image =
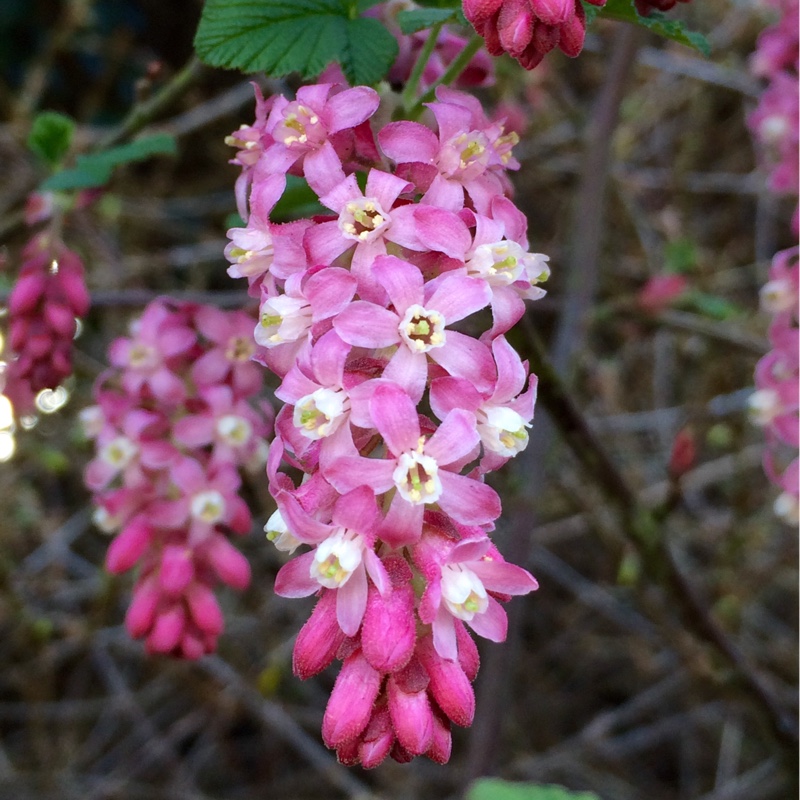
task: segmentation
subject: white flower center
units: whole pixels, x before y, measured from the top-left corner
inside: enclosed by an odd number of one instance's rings
[[[492,244],[484,244],[476,248],[472,256],[466,263],[468,273],[484,279],[492,286],[506,286],[518,280],[523,276],[524,268],[524,258],[527,254],[517,242],[503,240]]]
[[[254,338],[257,343],[268,348],[287,342],[299,339],[310,327],[312,314],[310,304],[303,299],[291,297],[286,294],[268,299],[261,305],[259,323],[255,326]]]
[[[299,399],[294,409],[293,416],[293,423],[305,437],[314,440],[329,436],[338,428],[350,408],[350,402],[344,391],[327,388],[321,388]]]
[[[191,500],[190,507],[191,514],[195,519],[208,524],[213,524],[219,522],[222,518],[225,512],[225,502],[223,497],[219,491],[215,490],[207,490],[194,495]]]
[[[138,453],[138,449],[137,445],[125,436],[120,436],[115,438],[102,447],[99,454],[100,458],[108,464],[116,469],[121,470],[128,466]]]
[[[517,412],[510,408],[499,406],[488,406],[478,410],[477,415],[477,429],[484,446],[490,450],[506,457],[513,457],[527,446],[529,437],[526,428],[531,426]]]
[[[122,520],[118,515],[112,515],[103,507],[101,506],[94,509],[92,517],[95,526],[103,532],[109,534],[113,533],[120,528]]]
[[[319,544],[315,552],[309,574],[323,586],[330,589],[337,589],[346,583],[352,574],[361,564],[364,542],[362,535],[342,528]]]
[[[101,431],[105,423],[105,418],[100,406],[90,406],[82,410],[79,414],[79,418],[84,435],[88,438],[95,438]]]
[[[399,458],[392,477],[401,496],[410,503],[416,505],[427,503],[435,503],[439,498],[443,490],[441,482],[438,476],[438,463],[431,457],[423,454],[424,438],[420,438],[420,445],[416,451],[402,454]]]
[[[361,198],[347,202],[339,217],[339,227],[344,237],[359,242],[367,242],[375,240],[389,226],[391,221],[388,215],[382,208],[377,199],[373,198]]]
[[[445,344],[446,336],[445,328],[446,320],[442,314],[434,310],[427,310],[419,304],[409,306],[398,328],[401,338],[412,351],[418,353],[424,353]]]
[[[471,621],[475,615],[484,613],[488,606],[488,600],[487,593],[480,579],[470,570],[462,565],[453,565],[449,564],[442,567],[442,575],[441,588],[442,598],[447,608],[453,616],[466,621]]]
[[[490,154],[489,143],[485,134],[479,130],[459,134],[450,139],[443,147],[438,158],[438,166],[444,177],[455,178],[464,181],[473,180],[484,173],[489,163]]]
[[[782,407],[778,393],[772,389],[763,389],[755,392],[748,398],[748,414],[752,423],[759,426],[766,426],[771,423],[773,419],[781,413]]]
[[[157,366],[159,361],[155,348],[140,342],[136,342],[131,347],[129,353],[129,366],[135,369],[151,369]]]
[[[227,361],[243,363],[249,361],[256,351],[253,340],[242,336],[234,336],[228,341],[225,353]]]
[[[791,310],[796,306],[797,302],[796,296],[790,281],[786,279],[772,280],[763,286],[759,293],[760,299],[760,304],[763,310],[771,314],[775,314]]]
[[[289,530],[279,510],[276,510],[270,517],[264,527],[267,539],[272,542],[277,549],[283,552],[292,553],[302,542],[295,537]]]
[[[239,447],[248,443],[252,434],[252,425],[245,419],[235,415],[226,415],[217,420],[216,429],[219,436],[224,442],[233,447]]]
[[[796,526],[800,520],[800,507],[798,503],[798,498],[788,492],[783,492],[778,496],[774,502],[773,508],[776,515],[788,524]]]

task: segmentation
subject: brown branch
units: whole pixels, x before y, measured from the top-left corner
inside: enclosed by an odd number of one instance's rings
[[[798,734],[795,719],[775,698],[770,688],[744,654],[717,622],[698,590],[689,579],[677,558],[674,547],[661,535],[661,515],[640,504],[634,491],[595,436],[547,357],[541,342],[529,326],[527,331],[530,349],[531,370],[539,376],[538,397],[566,442],[596,483],[619,510],[623,520],[622,533],[639,554],[645,574],[668,591],[682,613],[684,621],[698,640],[711,643],[735,671],[741,683],[765,714],[776,737],[794,757],[797,748]]]

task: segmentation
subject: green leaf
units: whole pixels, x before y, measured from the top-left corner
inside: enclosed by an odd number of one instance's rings
[[[384,78],[398,54],[397,41],[377,19],[358,17],[358,11],[372,4],[363,0],[210,0],[206,1],[195,40],[197,55],[206,63],[213,66],[239,69],[246,72],[263,71],[276,78],[297,71],[303,78],[316,77],[331,61],[339,62],[350,84],[374,84]]]
[[[273,222],[284,222],[315,215],[329,213],[319,202],[316,195],[304,179],[297,176],[287,175],[287,184],[283,194],[276,204],[270,216]]]
[[[583,0],[583,5],[586,12],[587,24],[591,23],[597,18],[607,18],[639,25],[650,30],[658,35],[696,50],[706,57],[710,57],[711,47],[705,36],[697,32],[687,30],[682,22],[670,18],[661,12],[653,11],[647,16],[641,16],[636,9],[633,0],[609,0],[604,7],[600,8],[590,4]]]
[[[68,116],[55,112],[47,111],[39,114],[35,117],[27,142],[29,149],[41,158],[51,166],[56,166],[68,152],[77,124]]]
[[[57,173],[46,180],[41,186],[42,190],[63,191],[99,187],[105,185],[110,179],[114,167],[131,162],[144,160],[154,155],[171,154],[177,153],[177,145],[174,137],[167,134],[156,134],[144,137],[127,144],[115,147],[96,153],[78,156],[75,167]]]
[[[466,800],[600,800],[595,794],[582,792],[576,793],[559,786],[528,783],[513,783],[498,779],[481,779],[474,782],[467,793]]]
[[[411,34],[421,30],[427,29],[438,23],[451,22],[457,21],[456,8],[421,8],[402,12],[396,16],[401,30],[404,34]]]

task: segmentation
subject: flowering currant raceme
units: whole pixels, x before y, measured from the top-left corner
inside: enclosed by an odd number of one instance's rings
[[[337,660],[343,662],[323,718],[322,737],[344,763],[374,767],[389,755],[402,763],[422,754],[440,763],[450,758],[451,724],[470,725],[474,711],[473,681],[478,669],[477,649],[467,629],[493,641],[504,640],[507,624],[503,603],[538,586],[526,569],[506,563],[489,538],[501,511],[500,498],[483,478],[525,447],[533,415],[536,381],[504,336],[525,311],[524,301],[541,298],[548,273],[547,256],[529,252],[526,219],[513,203],[506,171],[519,167],[511,152],[518,137],[487,117],[474,97],[440,86],[430,107],[437,129],[409,120],[371,128],[378,96],[366,88],[326,84],[299,89],[296,101],[257,99],[257,115],[258,143],[244,160],[246,227],[230,230],[229,275],[247,278],[251,294],[260,298],[260,314],[252,338],[262,349],[254,356],[282,379],[275,395],[286,404],[278,413],[266,471],[277,507],[265,526],[268,538],[291,557],[277,573],[275,592],[286,597],[316,596],[316,606],[296,639],[292,666],[301,679],[313,676]],[[281,225],[269,219],[285,182],[281,170],[304,177],[328,213]],[[301,472],[299,481],[280,469],[284,463]],[[205,413],[217,416],[216,397]]]
[[[229,532],[244,534],[251,530],[251,515],[238,493],[241,484],[240,469],[264,467],[272,409],[252,403],[262,384],[262,370],[250,360],[257,349],[252,337],[253,319],[244,312],[225,312],[209,307],[154,301],[131,326],[131,335],[114,341],[110,348],[111,368],[99,378],[94,390],[96,403],[81,414],[86,435],[95,441],[96,454],[86,469],[85,482],[94,495],[96,525],[114,537],[107,555],[107,568],[114,573],[123,573],[139,563],[140,569],[125,623],[132,637],[145,639],[148,650],[193,659],[214,650],[224,621],[212,588],[220,581],[239,590],[249,584],[249,564],[228,540]]]

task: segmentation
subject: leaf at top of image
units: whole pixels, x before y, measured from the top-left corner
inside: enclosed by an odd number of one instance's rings
[[[373,84],[383,79],[397,56],[398,46],[396,40],[377,19],[357,16],[362,5],[335,0],[206,0],[195,40],[195,48],[200,59],[212,66],[240,69],[245,72],[263,72],[276,78],[295,71],[305,78],[317,77],[331,62],[338,62],[351,85]]]
[[[608,0],[604,6],[598,7],[583,0],[583,6],[586,13],[587,23],[591,23],[598,18],[612,19],[638,25],[645,28],[662,37],[681,44],[697,51],[706,57],[710,57],[711,51],[710,43],[704,35],[698,32],[689,30],[683,22],[658,11],[653,11],[646,16],[640,15],[633,0]]]
[[[599,800],[599,796],[589,792],[573,792],[561,786],[511,782],[493,778],[484,778],[476,781],[471,785],[466,796],[466,800]]]

